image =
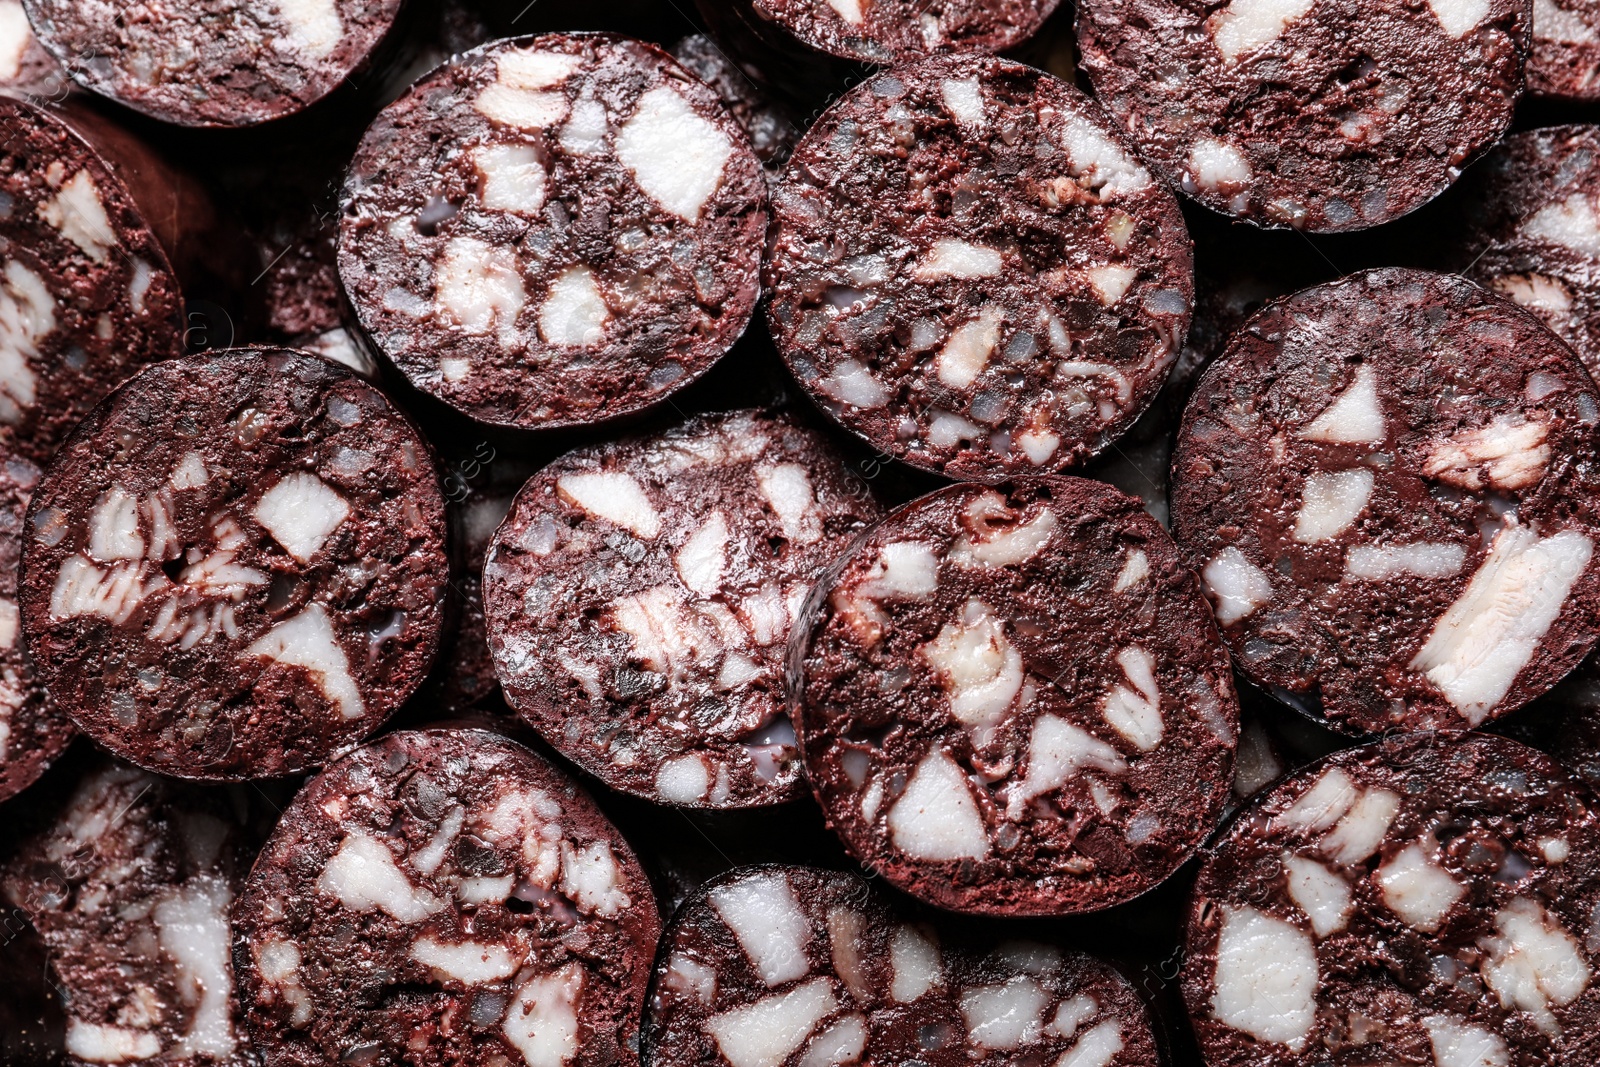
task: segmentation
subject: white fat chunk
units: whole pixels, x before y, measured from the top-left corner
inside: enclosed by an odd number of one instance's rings
[[[1323,773],[1312,787],[1305,792],[1293,805],[1275,817],[1274,822],[1294,830],[1314,833],[1331,827],[1348,812],[1360,796],[1360,790],[1342,769],[1334,768]]]
[[[1060,1037],[1069,1038],[1096,1014],[1099,1008],[1095,1000],[1087,994],[1081,994],[1060,1002],[1048,1029]]]
[[[39,357],[38,342],[56,328],[56,301],[42,278],[19,262],[13,261],[6,264],[0,279],[0,423],[14,424],[19,421],[23,410],[33,405],[37,398],[37,374],[31,362]]]
[[[1136,194],[1148,188],[1154,182],[1148,171],[1134,160],[1109,133],[1087,118],[1070,113],[1063,113],[1061,144],[1068,158],[1074,176],[1088,178],[1090,187],[1097,190],[1103,199],[1112,197]]]
[[[1449,437],[1430,442],[1422,466],[1424,476],[1466,489],[1479,490],[1486,486],[1506,490],[1524,489],[1540,481],[1552,455],[1547,441],[1551,424],[1542,420],[1528,420],[1520,414],[1499,416],[1483,427],[1461,431]]]
[[[488,210],[510,212],[532,216],[540,212],[545,203],[547,176],[545,168],[533,146],[518,144],[498,144],[477,148],[471,157],[482,183],[481,201]]]
[[[1137,270],[1130,267],[1109,265],[1089,269],[1086,274],[1101,303],[1107,307],[1113,306],[1124,297],[1137,277]]]
[[[1322,851],[1337,862],[1351,864],[1362,862],[1374,852],[1382,841],[1401,805],[1399,795],[1387,790],[1377,789],[1363,792],[1334,828],[1321,842]]]
[[[97,263],[106,263],[110,251],[119,244],[106,213],[98,190],[87,170],[80,170],[62,186],[55,198],[40,203],[37,210],[40,216]]]
[[[1229,546],[1207,563],[1202,573],[1205,585],[1214,603],[1217,620],[1222,626],[1228,626],[1248,616],[1272,600],[1273,590],[1269,576],[1260,568],[1255,565],[1236,547]]]
[[[1323,938],[1343,928],[1348,917],[1352,900],[1350,886],[1342,876],[1316,861],[1286,853],[1283,859],[1289,896],[1307,916],[1317,938]]]
[[[1510,1060],[1507,1047],[1500,1037],[1453,1016],[1432,1014],[1421,1021],[1429,1036],[1436,1067],[1508,1067]]]
[[[1410,666],[1427,674],[1471,726],[1479,725],[1508,692],[1519,673],[1536,652],[1543,637],[1560,614],[1574,584],[1587,567],[1594,547],[1589,539],[1576,531],[1563,531],[1542,539],[1530,528],[1513,523],[1498,531],[1489,551],[1464,590],[1440,618]]]
[[[1241,56],[1269,44],[1283,34],[1290,23],[1310,12],[1314,0],[1233,0],[1214,21],[1212,38],[1218,49],[1231,65]]]
[[[1351,548],[1346,556],[1345,575],[1357,580],[1380,581],[1404,575],[1411,575],[1427,578],[1445,578],[1458,573],[1465,561],[1466,552],[1462,545],[1451,543],[1418,542],[1404,545],[1358,545]]]
[[[0,649],[10,649],[16,647],[20,623],[20,611],[17,602],[7,597],[0,597]],[[0,738],[0,759],[3,759],[3,738]]]
[[[1524,274],[1514,274],[1498,276],[1490,280],[1491,287],[1521,306],[1541,311],[1560,313],[1568,311],[1572,308],[1572,292],[1558,280],[1548,276],[1532,272]]]
[[[1312,544],[1330,540],[1351,527],[1366,507],[1375,486],[1375,474],[1365,467],[1334,472],[1316,472],[1308,476],[1304,487],[1301,506],[1297,514],[1293,536],[1299,543]]]
[[[456,886],[455,897],[464,904],[477,905],[492,902],[504,902],[515,888],[515,879],[513,875],[508,874],[500,877],[483,876],[463,879]]]
[[[147,584],[142,579],[142,566],[135,563],[120,563],[104,570],[81,555],[74,554],[63,561],[52,591],[49,613],[54,619],[62,619],[85,615],[99,615],[119,626],[125,624],[133,615],[147,596],[169,585],[163,575],[155,574]]]
[[[174,963],[181,996],[193,1008],[190,1024],[170,1050],[183,1057],[210,1056],[222,1062],[233,1054],[236,1042],[231,1013],[232,979],[230,952],[231,937],[228,916],[231,894],[225,879],[201,876],[177,887],[156,906],[153,913],[161,949]]]
[[[1413,842],[1380,867],[1376,874],[1385,905],[1411,927],[1426,932],[1437,931],[1452,907],[1466,893],[1466,888],[1443,869],[1432,862],[1422,844]]]
[[[629,474],[618,472],[597,471],[589,473],[574,473],[561,476],[556,484],[561,495],[591,515],[623,527],[646,540],[656,537],[661,530],[661,520],[642,485]]]
[[[989,844],[983,820],[965,775],[943,748],[935,746],[920,761],[904,791],[891,808],[887,820],[894,845],[913,859],[939,861],[980,858],[989,852]]]
[[[466,941],[458,943],[442,942],[430,937],[425,936],[415,940],[409,953],[416,961],[456,981],[469,986],[501,981],[514,975],[520,964],[503,944]]]
[[[787,877],[780,872],[747,877],[713,890],[710,896],[712,906],[733,932],[757,972],[768,986],[776,986],[805,977],[811,971],[807,951],[812,935],[810,922],[800,907]]]
[[[138,500],[119,486],[111,489],[99,498],[90,519],[89,541],[87,550],[90,556],[102,562],[137,559],[144,555],[145,542],[140,527]]]
[[[1253,175],[1249,162],[1239,148],[1224,141],[1210,138],[1200,138],[1191,147],[1188,164],[1191,177],[1197,188],[1213,192],[1225,186],[1238,186],[1249,182]],[[1235,7],[1250,0],[1236,0]]]
[[[935,448],[954,448],[964,441],[979,441],[985,438],[986,432],[982,427],[959,415],[943,409],[933,409],[929,414],[929,426],[926,441]]]
[[[818,978],[798,986],[785,993],[770,996],[753,1004],[719,1014],[706,1021],[705,1029],[715,1040],[723,1056],[732,1067],[778,1067],[804,1044],[820,1023],[838,1008],[837,1001],[826,979]]]
[[[866,1021],[861,1014],[851,1014],[835,1022],[812,1039],[796,1067],[837,1067],[858,1062],[865,1047],[868,1037]]]
[[[997,493],[986,491],[973,499],[966,509],[967,516],[982,533],[977,538],[963,533],[950,552],[951,560],[965,567],[1000,567],[1019,564],[1033,558],[1044,548],[1059,525],[1056,515],[1047,506],[1026,523],[998,529],[988,529],[989,521],[1005,513],[1005,500]]]
[[[916,280],[922,282],[932,282],[948,278],[971,280],[997,276],[1003,268],[1003,257],[997,250],[952,238],[943,238],[935,241],[932,249],[916,267],[913,273]]]
[[[1533,0],[1533,36],[1537,39],[1562,44],[1594,44],[1597,38],[1595,31],[1584,19],[1579,10],[1571,10],[1559,6],[1552,0]]]
[[[669,959],[662,982],[665,987],[674,991],[691,995],[703,1005],[709,1006],[714,1000],[717,983],[717,973],[715,968],[699,962],[681,951],[674,951]]]
[[[280,17],[288,26],[287,44],[317,60],[332,54],[344,35],[344,27],[340,17],[336,0],[275,0]]]
[[[618,885],[620,871],[609,844],[604,841],[594,841],[585,849],[564,840],[561,845],[562,869],[560,892],[574,902],[581,911],[613,919],[631,904],[630,896]]]
[[[854,1001],[864,1004],[870,1002],[873,992],[861,950],[866,944],[866,917],[848,904],[829,908],[826,918],[826,929],[833,969],[842,981]]]
[[[313,473],[301,471],[288,474],[260,497],[252,513],[257,522],[295,559],[302,564],[308,563],[349,515],[349,505],[343,497]]]
[[[820,540],[823,532],[808,471],[799,463],[758,466],[755,472],[759,492],[772,508],[786,537],[801,544],[810,544]]]
[[[411,854],[411,866],[425,875],[432,875],[443,862],[457,839],[465,821],[465,809],[459,804],[452,804],[443,817],[428,842]]]
[[[321,872],[316,883],[318,891],[355,912],[383,911],[401,922],[417,923],[444,908],[444,902],[422,887],[414,884],[410,877],[400,869],[390,848],[381,841],[363,832],[356,831],[347,835]]]
[[[840,362],[831,374],[817,382],[817,388],[827,396],[843,404],[866,409],[881,407],[889,398],[888,390],[865,366],[854,360],[847,359]]]
[[[513,248],[491,245],[475,238],[462,236],[449,239],[435,273],[435,305],[438,313],[470,334],[483,335],[495,331],[499,342],[509,347],[519,343],[516,321],[526,303],[526,295]]]
[[[863,592],[874,597],[888,596],[918,600],[931,596],[938,588],[939,559],[932,546],[919,542],[890,542],[881,548],[877,559],[862,585]]]
[[[1147,555],[1141,549],[1133,549],[1128,552],[1124,564],[1113,585],[1113,593],[1121,593],[1142,583],[1151,574]]]
[[[499,83],[518,89],[548,89],[562,84],[582,67],[583,57],[560,52],[528,48],[502,52],[496,59],[496,76]]]
[[[1022,657],[1005,636],[1003,623],[985,603],[973,597],[964,604],[960,618],[944,625],[936,637],[922,646],[921,653],[939,676],[954,717],[979,735],[979,746],[1011,706],[1022,687],[1024,673]]]
[[[1049,995],[1035,979],[1018,975],[1002,985],[976,987],[962,991],[959,1004],[971,1044],[982,1049],[1013,1049],[1038,1039],[1043,1029],[1043,1013],[1049,1002]]]
[[[1464,36],[1483,21],[1490,11],[1490,0],[1428,0],[1429,7],[1448,36],[1458,39]]]
[[[939,946],[912,926],[899,926],[894,932],[889,943],[891,978],[890,995],[897,1003],[912,1003],[944,982]]]
[[[299,614],[277,625],[250,645],[244,654],[265,657],[290,666],[300,667],[313,675],[323,693],[345,719],[360,718],[365,711],[360,689],[350,671],[349,662],[324,608],[314,602]]]
[[[1570,195],[1561,202],[1547,205],[1534,214],[1522,227],[1523,235],[1557,244],[1590,258],[1600,258],[1600,221],[1597,217],[1592,203],[1586,194],[1579,192]]]
[[[1552,1035],[1561,1029],[1548,1008],[1564,1006],[1576,1000],[1587,987],[1592,974],[1576,941],[1558,920],[1533,899],[1516,898],[1502,908],[1495,916],[1497,935],[1482,939],[1479,946],[1487,952],[1479,967],[1487,984],[1496,992],[1504,1008],[1529,1012],[1541,1029]]]
[[[726,564],[726,551],[730,535],[725,512],[716,509],[705,521],[683,544],[674,555],[675,566],[686,587],[702,595],[711,595],[720,588]]]
[[[941,98],[946,110],[960,125],[981,130],[987,122],[980,79],[975,77],[963,79],[948,78],[941,81]]]
[[[176,489],[198,488],[205,485],[209,480],[209,474],[201,454],[196,451],[190,451],[183,456],[168,477],[169,484]]]
[[[20,0],[0,0],[0,82],[13,80],[20,74],[22,60],[32,40],[31,28]]]
[[[706,762],[696,755],[682,755],[674,760],[667,760],[656,773],[656,795],[671,805],[690,805],[704,796],[710,788],[710,771],[706,767]]]
[[[562,1067],[576,1057],[578,1050],[579,1023],[577,1005],[584,977],[582,965],[574,961],[552,974],[532,976],[520,987],[502,1022],[502,1032],[510,1044],[518,1051],[527,1067]]]
[[[1262,1041],[1284,1044],[1294,1051],[1302,1050],[1315,1021],[1318,966],[1313,940],[1301,929],[1249,906],[1224,908],[1217,948],[1212,1011],[1215,1018]]]
[[[500,58],[502,79],[484,88],[474,100],[474,108],[493,121],[521,129],[538,130],[555,126],[566,117],[568,110],[567,98],[563,93],[519,88],[505,83],[503,77],[506,56]]]
[[[553,280],[539,314],[539,332],[547,343],[569,347],[592,348],[601,344],[605,337],[605,327],[611,316],[592,270],[581,264],[566,269]]]
[[[1352,384],[1298,434],[1302,439],[1324,443],[1381,445],[1386,439],[1386,427],[1377,390],[1375,372],[1369,364],[1362,364],[1356,368]]]
[[[98,1063],[118,1063],[136,1060],[149,1060],[159,1055],[162,1049],[159,1039],[153,1033],[122,1027],[92,1023],[75,1017],[68,1019],[65,1040],[66,1049],[71,1055],[86,1061]]]
[[[1160,709],[1160,694],[1154,672],[1155,660],[1148,651],[1135,645],[1119,651],[1116,658],[1129,684],[1118,684],[1109,692],[1102,710],[1103,718],[1120,734],[1141,751],[1149,751],[1159,743],[1164,733],[1164,724]]]
[[[1108,1067],[1124,1047],[1120,1025],[1114,1020],[1109,1019],[1088,1030],[1075,1044],[1056,1061],[1055,1067]]]
[[[615,601],[611,608],[611,620],[617,629],[628,634],[632,640],[632,653],[646,669],[659,673],[677,673],[714,655],[723,648],[719,638],[705,623],[704,617],[687,610],[682,591],[675,585],[661,585]]]
[[[643,95],[633,116],[618,131],[615,142],[616,157],[633,175],[640,188],[661,207],[688,222],[698,221],[704,206],[720,187],[725,166],[734,151],[734,144],[720,128],[703,117],[674,89],[659,86]]]
[[[729,652],[725,656],[722,664],[718,671],[717,686],[724,691],[733,689],[761,676],[764,672],[764,668],[749,657],[739,652]]]
[[[1014,441],[1030,462],[1037,466],[1047,463],[1059,448],[1061,438],[1057,434],[1046,431],[1030,431],[1018,435]]]
[[[1539,848],[1546,861],[1552,864],[1559,864],[1566,861],[1570,854],[1570,846],[1566,839],[1559,837],[1552,837],[1539,840]]]
[[[982,310],[977,318],[957,328],[936,357],[936,374],[941,382],[953,389],[964,389],[971,385],[983,371],[999,342],[1001,325],[1004,317],[1002,310],[990,307]],[[969,433],[957,436],[973,436]]]
[[[583,98],[573,106],[570,117],[562,128],[560,142],[563,149],[577,155],[598,155],[604,151],[609,130],[609,116],[603,104],[592,98]]]
[[[1117,774],[1125,773],[1128,768],[1125,760],[1114,747],[1077,726],[1055,715],[1043,714],[1035,721],[1028,744],[1026,773],[1020,787],[1014,788],[1008,806],[1008,817],[1020,817],[1023,806],[1034,798],[1059,789],[1084,769]]]

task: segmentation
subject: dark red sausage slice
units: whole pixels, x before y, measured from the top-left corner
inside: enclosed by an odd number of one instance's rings
[[[1198,583],[1163,530],[1133,499],[1101,483],[1069,478],[1032,478],[995,487],[955,486],[924,497],[885,517],[820,583],[791,641],[791,691],[806,774],[832,825],[854,855],[897,887],[944,908],[1003,915],[1061,914],[1096,910],[1137,896],[1170,876],[1216,825],[1230,786],[1237,735],[1237,706],[1227,659]]]
[[[1591,0],[1533,0],[1532,43],[1526,70],[1527,90],[1535,96],[1587,102],[1600,98],[1600,7]]]
[[[167,774],[206,779],[269,777],[315,767],[336,749],[369,733],[403,702],[427,673],[438,644],[446,562],[443,503],[431,454],[409,422],[372,386],[335,363],[283,350],[243,349],[155,364],[140,373],[91,414],[63,447],[36,489],[24,537],[22,624],[39,675],[62,710],[96,741],[139,765]]]

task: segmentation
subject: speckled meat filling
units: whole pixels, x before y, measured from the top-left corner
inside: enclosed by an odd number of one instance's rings
[[[241,0],[22,0],[39,40],[83,86],[154,118],[186,126],[247,126],[298,112],[326,96],[365,63],[390,30],[402,0],[274,0],[258,3]]]
[[[1092,911],[1135,897],[1168,877],[1214,828],[1228,795],[1237,739],[1237,706],[1226,655],[1194,575],[1183,566],[1169,537],[1135,500],[1101,483],[1069,478],[1031,478],[992,488],[960,485],[929,495],[887,516],[821,581],[791,642],[791,694],[806,774],[833,827],[854,855],[895,886],[942,907],[993,914],[1034,915]]]
[[[782,802],[804,792],[792,725],[783,707],[783,659],[791,625],[817,576],[881,511],[862,480],[853,479],[827,439],[785,417],[746,411],[696,418],[662,435],[576,451],[545,468],[524,487],[488,550],[484,591],[492,654],[509,704],[563,753],[613,787],[660,802],[697,807],[746,807]]]
[[[19,100],[0,95],[0,126],[7,134],[0,146],[0,435],[14,453],[39,464],[46,461],[79,419],[125,377],[145,362],[180,355],[182,298],[166,254],[121,180],[91,147],[59,117]]]
[[[1159,1061],[1149,1016],[1127,979],[1097,960],[1050,945],[1018,940],[983,947],[944,937],[947,929],[909,919],[857,875],[806,867],[773,865],[736,869],[700,889],[680,907],[662,942],[646,1025],[646,1054],[651,1067],[832,1067],[849,1064],[923,1064],[927,1067],[958,1067],[1056,1063],[1068,1067],[1147,1067]]]
[[[1205,0],[1084,0],[1077,12],[1082,67],[1103,102],[1166,181],[1213,209],[1266,226],[1332,231],[1368,228],[1409,213],[1448,187],[1468,164],[1501,137],[1510,122],[1530,41],[1527,0],[1430,0],[1414,3],[1352,4],[1310,0]]]
[[[1545,756],[1507,739],[1479,736],[1458,743],[1416,735],[1342,752],[1290,777],[1250,806],[1207,853],[1191,904],[1183,979],[1184,996],[1206,1061],[1215,1067],[1351,1067],[1379,1064],[1413,1064],[1437,1067],[1537,1067],[1588,1062],[1600,1051],[1597,916],[1600,912],[1600,831],[1590,796]]]
[[[683,387],[707,370],[745,330],[758,294],[760,249],[767,222],[765,181],[758,158],[713,91],[652,45],[602,34],[572,34],[495,42],[456,58],[420,81],[376,119],[351,164],[343,199],[338,269],[358,316],[376,345],[414,385],[482,422],[529,428],[584,425],[637,411]]]
[[[1575,355],[1531,315],[1458,277],[1385,269],[1309,289],[1265,308],[1248,322],[1198,386],[1179,433],[1172,466],[1173,531],[1191,563],[1202,575],[1239,669],[1293,703],[1354,731],[1468,729],[1513,709],[1557,682],[1596,640],[1600,593],[1597,444],[1600,397]]]
[[[1056,7],[1058,0],[752,0],[756,16],[775,22],[808,46],[843,58],[886,64],[924,53],[956,51],[999,52],[1029,39]]]
[[[841,423],[887,454],[954,478],[992,478],[1015,472],[1056,471],[1091,456],[1128,428],[1158,390],[1187,330],[1194,287],[1189,241],[1175,201],[1131,155],[1100,108],[1072,87],[1042,72],[1001,60],[966,56],[931,59],[876,76],[832,106],[800,142],[775,199],[769,322],[784,357],[804,388]]]
[[[234,910],[235,954],[247,1023],[269,1067],[322,1067],[334,1063],[469,1067],[614,1067],[637,1062],[639,1021],[660,924],[649,883],[630,849],[589,798],[562,774],[521,746],[482,730],[402,731],[354,752],[313,779],[291,805],[260,856]]]
[[[58,704],[98,743],[151,770],[186,777],[224,779],[274,776],[311,768],[387,719],[426,675],[438,645],[446,567],[443,501],[432,456],[409,422],[374,388],[335,363],[282,350],[243,350],[152,365],[100,405],[67,442],[36,489],[25,532],[21,619],[37,671]]]
[[[1537,96],[1585,102],[1600,99],[1600,4],[1590,0],[1533,0],[1532,45],[1526,68],[1527,91]]]

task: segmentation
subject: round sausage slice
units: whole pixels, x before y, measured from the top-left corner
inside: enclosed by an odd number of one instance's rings
[[[33,27],[44,47],[86,88],[155,119],[184,126],[213,127],[248,126],[300,112],[333,91],[365,64],[392,28],[402,0],[329,0],[263,4],[234,0],[178,0],[135,7],[116,15],[95,0],[22,0]]]
[[[1097,453],[1129,427],[1158,391],[1187,331],[1193,295],[1191,244],[1175,201],[1134,158],[1101,110],[1076,88],[1032,68],[994,58],[955,56],[927,60],[872,77],[831,107],[800,141],[775,199],[769,322],[781,352],[801,384],[833,417],[888,455],[953,478],[979,478],[1061,469]]]
[[[523,488],[487,551],[483,597],[495,667],[510,706],[564,754],[614,788],[664,803],[701,807],[748,807],[790,800],[803,792],[792,726],[782,704],[783,657],[791,625],[815,578],[881,510],[826,439],[783,416],[742,411],[699,417],[664,434],[577,450],[545,468]]]
[[[50,959],[50,979],[66,1012],[65,1050],[72,1064],[157,1063],[188,1067],[248,1067],[260,1063],[238,1019],[230,954],[229,909],[274,813],[265,797],[175,782],[99,757],[65,797],[28,815],[44,825],[24,837],[0,869],[0,897],[8,906],[8,921],[30,922],[39,932]],[[6,970],[21,963],[8,957]]]
[[[1600,192],[1600,128],[1585,123],[1533,130],[1509,136],[1464,179],[1461,200],[1466,223],[1454,244],[1453,264],[1472,278],[1529,310],[1569,343],[1592,374],[1600,373]]]
[[[1482,724],[1544,692],[1579,661],[1600,632],[1600,560],[1596,560],[1600,395],[1571,351],[1529,314],[1458,277],[1382,269],[1313,288],[1266,307],[1244,326],[1198,386],[1179,432],[1172,468],[1172,530],[1193,566],[1202,573],[1238,667],[1256,683],[1347,730],[1465,729]]]
[[[404,1062],[419,1067],[606,1067],[637,1061],[639,1021],[660,924],[649,883],[630,849],[596,806],[572,781],[522,746],[480,729],[403,731],[355,751],[314,777],[289,807],[258,859],[234,910],[235,958],[247,1024],[270,1067]]]
[[[456,57],[417,83],[379,116],[363,138],[344,185],[339,251],[339,272],[359,320],[377,347],[414,385],[483,423],[526,428],[570,427],[615,418],[654,404],[702,375],[740,337],[755,307],[767,210],[762,165],[714,92],[653,45],[603,34],[560,34],[495,42]]]
[[[1144,1067],[1158,1062],[1153,1026],[1145,1006],[1124,977],[1103,962],[1046,944],[1016,941],[982,947],[940,935],[945,931],[907,919],[858,875],[809,867],[769,865],[735,869],[699,889],[679,908],[662,942],[646,1023],[646,1058],[651,1067],[832,1067],[844,1064],[922,1064],[931,1067],[1055,1062],[1070,1067]]]
[[[95,410],[68,440],[36,489],[24,534],[21,616],[30,654],[58,706],[98,743],[142,766],[169,775],[216,780],[276,776],[311,768],[387,719],[426,675],[439,642],[446,565],[444,509],[432,456],[409,422],[373,387],[341,366],[286,350],[242,349],[210,357],[166,361],[146,368]]]
[[[1285,780],[1247,809],[1206,855],[1190,908],[1182,989],[1205,1060],[1214,1067],[1319,1067],[1328,1063],[1429,1064],[1444,1067],[1517,1067],[1582,1062],[1595,1051],[1600,962],[1592,927],[1600,901],[1600,828],[1590,795],[1545,756],[1507,739],[1477,736],[1455,743],[1430,735],[1413,735],[1339,753]]]
[[[1084,0],[1077,10],[1081,65],[1101,100],[1167,182],[1213,209],[1263,226],[1344,232],[1375,226],[1411,212],[1451,185],[1465,166],[1495,143],[1510,124],[1529,44],[1530,7],[1527,0],[1434,0],[1356,5],[1295,0],[1233,0],[1224,4],[1191,5],[1175,0]]]
[[[1527,89],[1529,93],[1540,97],[1589,102],[1600,98],[1600,5],[1591,0],[1533,0],[1532,45],[1526,68]]]
[[[954,486],[914,501],[883,519],[820,581],[791,643],[791,698],[807,776],[832,825],[855,856],[898,888],[947,909],[1005,915],[1063,914],[1097,910],[1136,897],[1171,875],[1215,826],[1230,789],[1239,719],[1228,661],[1198,584],[1163,529],[1133,499],[1097,481],[1033,477],[995,487]]]

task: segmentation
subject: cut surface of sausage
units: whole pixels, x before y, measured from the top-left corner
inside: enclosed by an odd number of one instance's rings
[[[163,3],[110,0],[22,0],[33,27],[44,47],[86,88],[158,120],[186,126],[219,127],[248,126],[299,112],[329,94],[365,63],[389,32],[402,0],[279,0],[267,4],[240,0],[169,0]]]
[[[1182,990],[1205,1060],[1215,1067],[1309,1067],[1327,1064],[1416,1064],[1434,1067],[1529,1067],[1586,1062],[1600,1041],[1593,1022],[1600,1005],[1595,917],[1600,906],[1600,829],[1591,797],[1545,756],[1508,739],[1478,735],[1456,743],[1431,735],[1412,735],[1341,752],[1285,780],[1247,809],[1207,852],[1190,908]]]
[[[1527,91],[1536,96],[1586,102],[1600,99],[1600,5],[1591,0],[1533,0],[1532,43],[1526,69]]]
[[[766,188],[760,161],[713,91],[652,45],[603,34],[560,34],[495,42],[456,57],[414,85],[369,127],[346,178],[339,250],[339,272],[361,323],[379,350],[417,387],[482,422],[526,428],[573,427],[642,410],[697,378],[730,348],[748,323],[758,295],[760,253],[767,223]]]
[[[483,595],[492,652],[508,703],[553,745],[610,786],[660,802],[697,807],[747,807],[789,800],[803,793],[793,729],[783,705],[783,661],[790,628],[816,577],[881,511],[863,481],[851,477],[842,457],[824,437],[784,416],[744,411],[699,417],[663,434],[578,450],[548,466],[525,485],[489,548]]]
[[[300,792],[261,853],[234,911],[235,953],[246,1020],[268,1067],[320,1067],[332,1063],[397,1063],[472,1067],[599,1067],[637,1062],[639,1020],[660,925],[650,886],[633,853],[597,807],[570,779],[518,744],[479,729],[400,731],[330,764]]]
[[[104,758],[88,769],[69,796],[44,816],[46,826],[25,838],[0,869],[0,898],[39,930],[50,959],[51,979],[66,1010],[65,1050],[70,1064],[156,1063],[198,1067],[252,1067],[259,1062],[238,1020],[230,955],[229,910],[271,814],[264,798],[170,781]]]
[[[1075,88],[1037,70],[995,58],[956,56],[929,59],[875,76],[834,104],[803,138],[774,197],[774,239],[768,270],[772,333],[797,380],[826,411],[885,454],[957,479],[1056,471],[1092,456],[1129,427],[1159,389],[1188,327],[1194,289],[1189,239],[1175,200],[1134,157],[1101,109]]]
[[[1166,181],[1211,208],[1261,225],[1319,231],[1355,230],[1375,226],[1410,212],[1450,186],[1464,167],[1498,140],[1511,121],[1529,41],[1530,8],[1526,0],[1435,0],[1354,5],[1303,0],[1232,0],[1224,4],[1190,5],[1174,0],[1087,0],[1077,9],[1081,62],[1101,101],[1137,141],[1142,154]]]
[[[1150,1015],[1130,984],[1112,966],[1046,943],[1013,941],[982,946],[946,936],[940,927],[909,919],[858,875],[786,864],[738,868],[697,890],[678,910],[662,942],[646,1023],[646,1062],[652,1067],[843,1067],[850,1064],[924,1064],[930,1067],[1032,1063],[1082,1067],[1143,1067],[1158,1062]]]
[[[1595,641],[1600,590],[1595,455],[1600,399],[1578,359],[1532,316],[1459,277],[1383,269],[1312,288],[1266,307],[1247,323],[1198,386],[1179,433],[1172,468],[1172,527],[1192,566],[1201,573],[1240,670],[1281,697],[1347,730],[1468,729],[1518,706],[1557,682]]]
[[[95,741],[138,764],[168,775],[219,780],[283,775],[318,765],[335,749],[369,733],[402,703],[427,673],[438,645],[446,563],[443,502],[431,453],[409,422],[372,386],[334,363],[285,350],[244,349],[153,364],[123,386],[81,424],[38,483],[24,533],[22,626],[37,672],[57,703]]]
[[[1237,737],[1237,705],[1227,658],[1195,576],[1183,566],[1169,537],[1135,500],[1101,483],[1069,478],[1028,478],[994,487],[955,486],[924,497],[885,517],[821,581],[791,639],[791,696],[806,774],[831,823],[853,854],[895,886],[938,906],[984,914],[1033,915],[1094,911],[1135,897],[1167,878],[1215,827],[1229,790]]]
[[[13,452],[43,464],[82,416],[140,364],[181,354],[182,296],[166,255],[123,182],[81,136],[52,112],[0,94],[0,128],[7,130],[0,152],[0,216],[0,432]]]
[[[755,14],[776,24],[809,47],[838,57],[886,65],[931,52],[999,52],[1027,41],[1055,9],[1059,0],[754,0]]]
[[[1586,123],[1545,128],[1511,135],[1464,178],[1462,196],[1466,226],[1458,238],[1454,264],[1478,282],[1534,313],[1570,344],[1592,375],[1600,372],[1600,157],[1600,129]]]

